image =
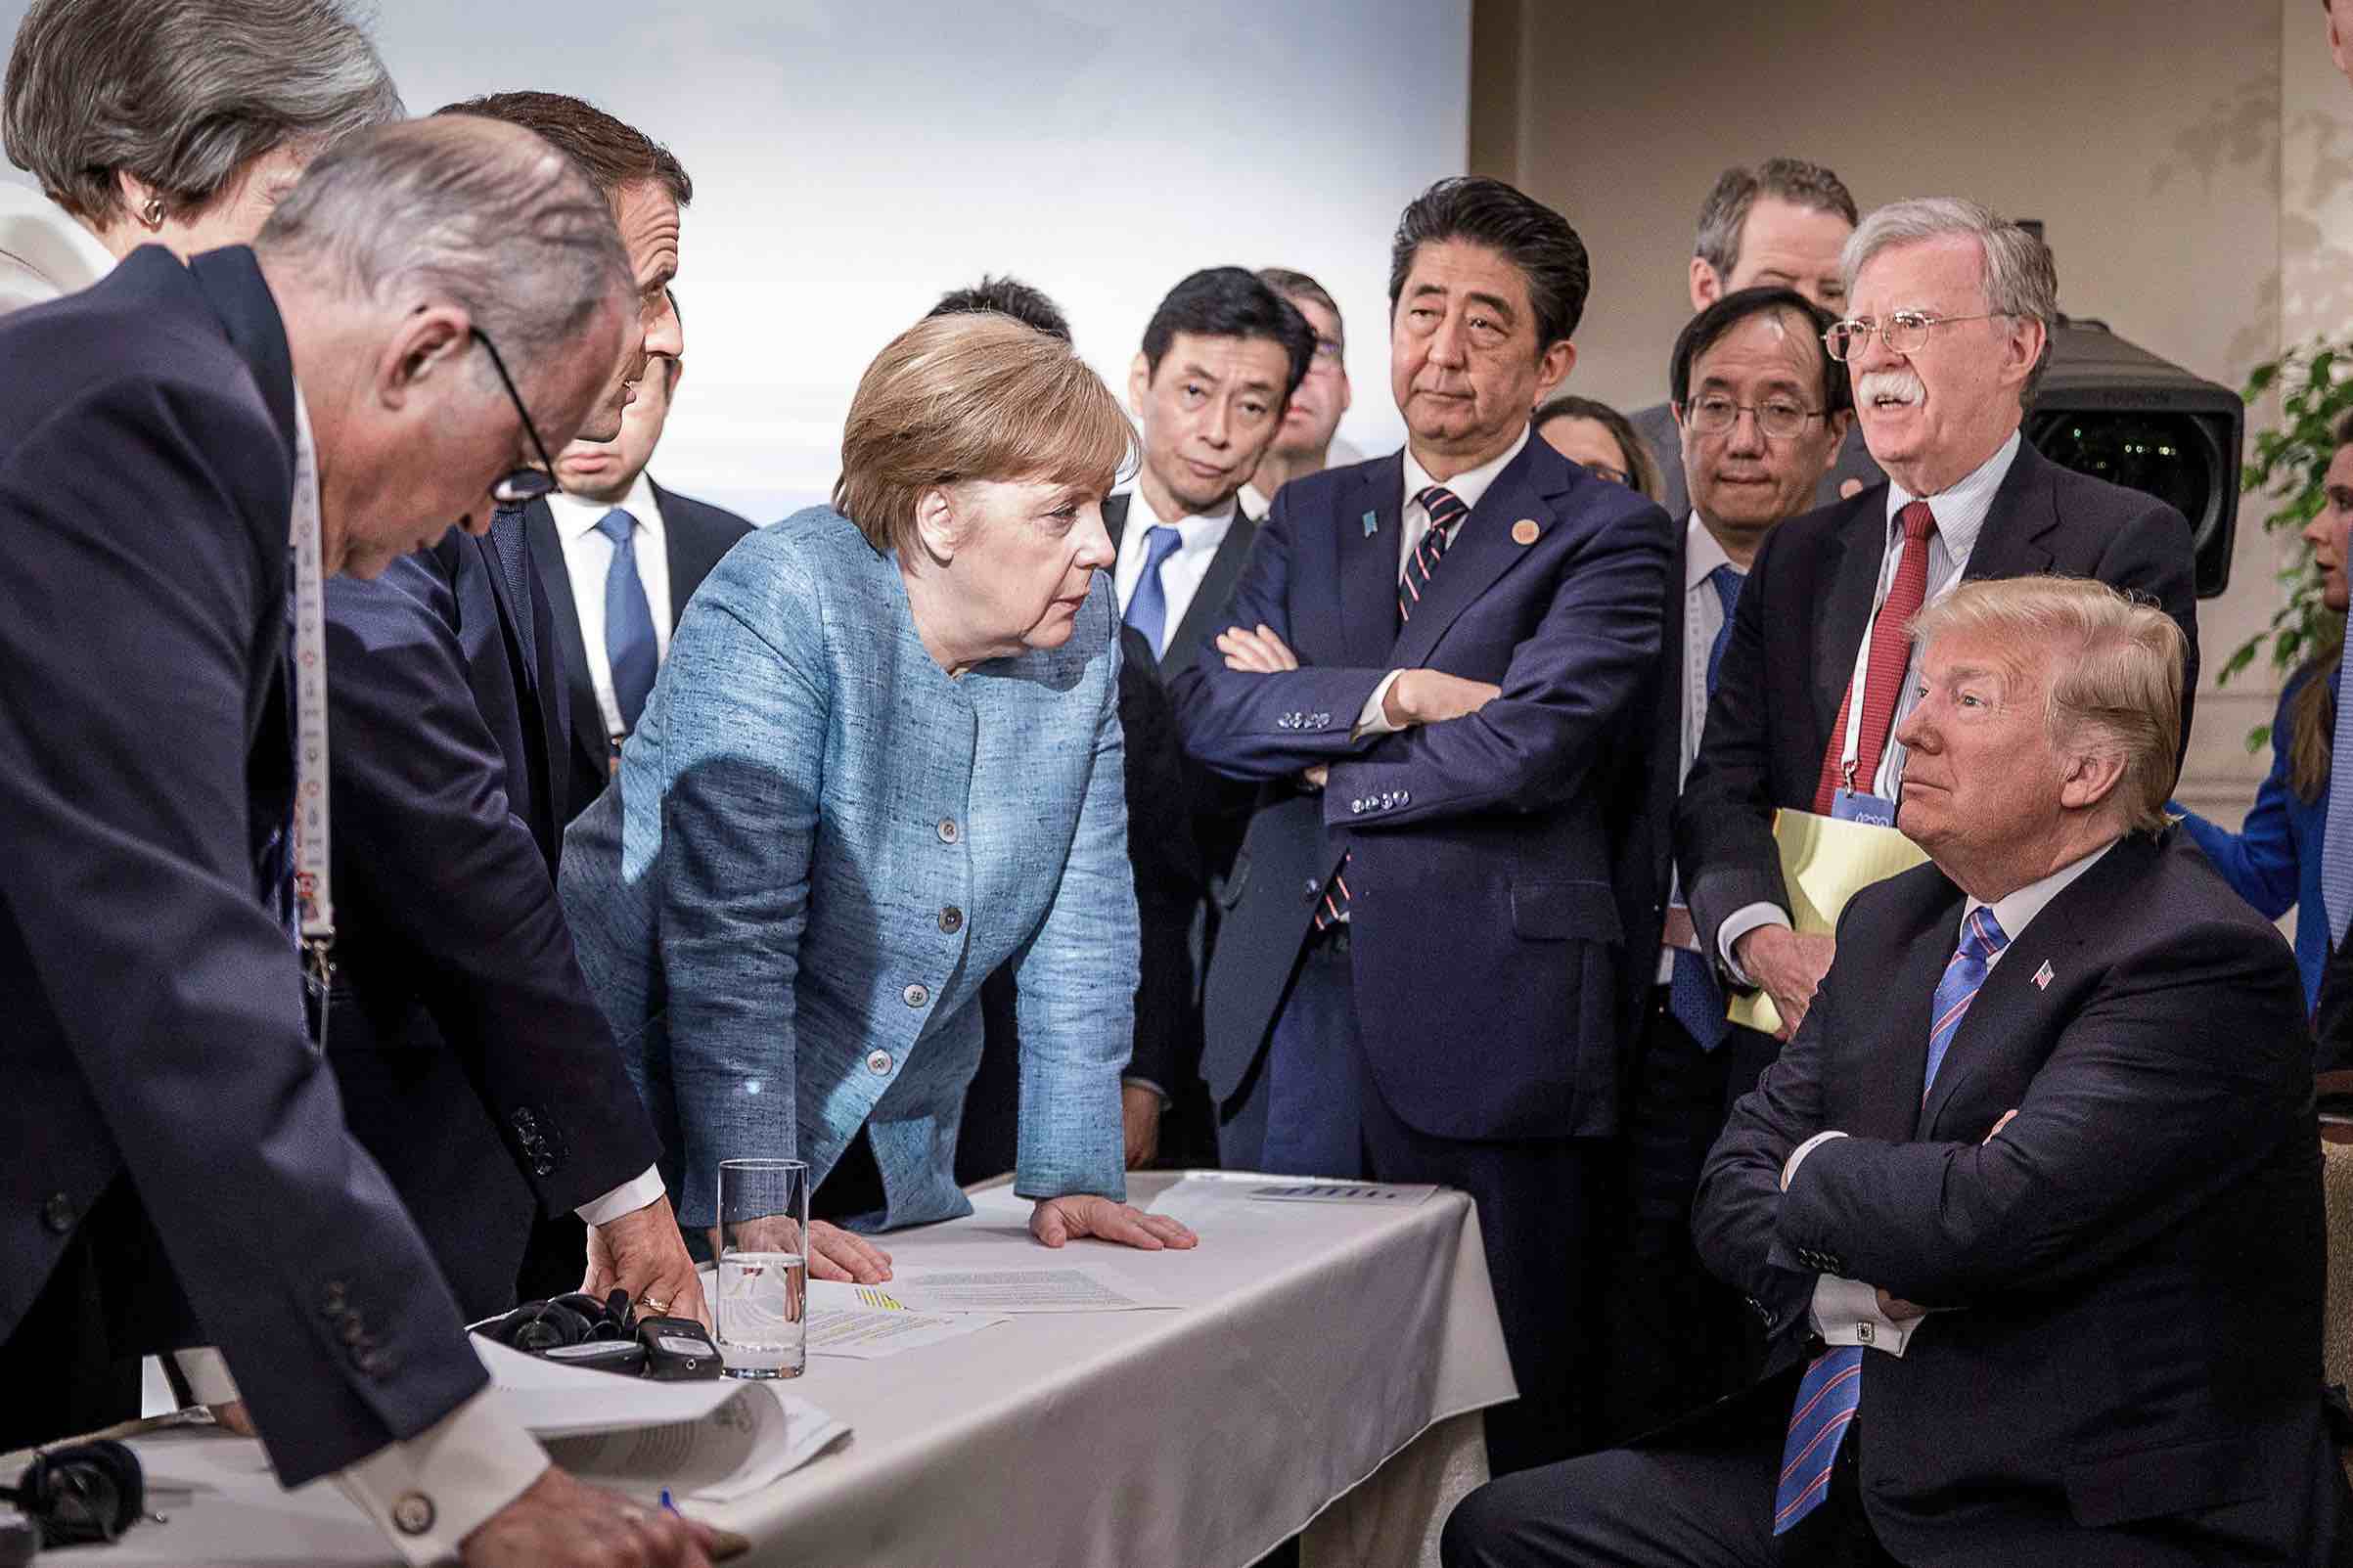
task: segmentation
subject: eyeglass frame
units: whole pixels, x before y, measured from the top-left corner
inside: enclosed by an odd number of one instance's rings
[[[1848,363],[1854,350],[1854,345],[1840,346],[1841,338],[1859,333],[1866,347],[1872,335],[1878,335],[1891,353],[1909,355],[1925,346],[1934,328],[1944,325],[1991,319],[2014,317],[2015,312],[1990,311],[1971,315],[1946,316],[1920,310],[1895,310],[1882,322],[1857,317],[1843,318],[1822,334],[1826,353],[1835,362]],[[1903,318],[1910,318],[1920,328],[1920,340],[1909,347],[1898,348],[1888,336],[1889,329],[1903,323]]]
[[[1684,423],[1698,433],[1712,435],[1727,433],[1737,428],[1742,413],[1754,417],[1761,433],[1775,439],[1792,439],[1801,434],[1809,422],[1827,417],[1829,409],[1807,409],[1797,404],[1798,420],[1794,426],[1787,429],[1777,429],[1767,423],[1763,405],[1742,404],[1723,393],[1704,393],[1683,406]],[[1720,426],[1709,426],[1699,424],[1698,411],[1701,402],[1709,398],[1720,398],[1734,410],[1730,419]]]
[[[556,492],[555,465],[493,340],[477,326],[470,326],[470,334],[486,351],[545,470],[523,467],[512,470],[493,481],[489,489],[490,498],[504,506],[521,506]]]

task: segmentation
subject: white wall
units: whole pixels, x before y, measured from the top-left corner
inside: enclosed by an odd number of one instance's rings
[[[1398,209],[1430,179],[1463,170],[1467,154],[1470,0],[721,0],[658,14],[613,0],[388,0],[375,26],[380,46],[413,112],[486,91],[543,87],[586,96],[672,148],[697,182],[681,250],[688,373],[656,470],[665,483],[768,520],[831,489],[849,392],[872,354],[946,289],[1008,270],[1048,291],[1071,317],[1080,350],[1120,388],[1151,309],[1177,279],[1204,264],[1291,265],[1319,277],[1346,315],[1357,402],[1342,434],[1367,452],[1394,446],[1403,431],[1386,389],[1385,255]],[[0,37],[12,37],[25,0],[0,0]]]

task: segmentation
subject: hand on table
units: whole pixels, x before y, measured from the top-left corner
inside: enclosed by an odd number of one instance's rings
[[[1767,924],[1745,932],[1734,945],[1734,954],[1742,969],[1772,997],[1783,1022],[1775,1037],[1785,1043],[1795,1034],[1835,953],[1835,939],[1827,935],[1797,933],[1786,925]]]
[[[1435,669],[1418,667],[1401,670],[1382,698],[1383,718],[1398,729],[1446,721],[1474,713],[1500,695],[1500,686],[1452,675]]]
[[[795,1222],[781,1215],[738,1224],[733,1243],[737,1249],[802,1254],[811,1278],[861,1283],[879,1283],[892,1278],[891,1255],[863,1237],[822,1220],[811,1220],[805,1247]],[[715,1228],[708,1232],[711,1253],[716,1257],[723,1249],[721,1231]]]
[[[1161,1096],[1149,1086],[1132,1084],[1122,1084],[1122,1121],[1126,1169],[1134,1170],[1147,1166],[1157,1154],[1160,1123],[1163,1109]]]
[[[586,1485],[553,1465],[526,1490],[463,1540],[460,1556],[467,1568],[707,1568],[716,1537],[711,1529],[663,1510],[648,1509],[601,1488]]]
[[[1069,1239],[1090,1236],[1145,1250],[1189,1249],[1198,1245],[1198,1236],[1187,1227],[1170,1217],[1144,1213],[1131,1205],[1096,1195],[1072,1194],[1039,1201],[1034,1208],[1029,1227],[1033,1237],[1048,1248],[1060,1248]]]
[[[615,1286],[625,1290],[639,1315],[667,1316],[691,1319],[709,1328],[714,1324],[693,1261],[687,1250],[666,1194],[640,1209],[589,1230],[584,1292],[602,1300]]]
[[[1222,654],[1229,669],[1257,673],[1280,673],[1297,669],[1299,665],[1296,657],[1280,637],[1261,622],[1252,630],[1231,627],[1216,638],[1215,645]]]

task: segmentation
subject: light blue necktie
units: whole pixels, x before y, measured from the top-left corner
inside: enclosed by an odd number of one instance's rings
[[[2331,952],[2342,944],[2353,916],[2353,702],[2346,701],[2340,673],[2339,697],[2336,706],[2331,757],[2345,761],[2331,767],[2325,825],[2321,883]],[[2348,644],[2353,644],[2353,617],[2347,617]]]
[[[1785,1445],[1783,1467],[1777,1488],[1774,1533],[1779,1536],[1794,1526],[1824,1501],[1838,1446],[1859,1408],[1864,1350],[1859,1346],[1831,1347],[1811,1363],[1801,1380]],[[1967,918],[1959,946],[1934,993],[1923,1100],[1968,1010],[1989,971],[1990,962],[2010,941],[1989,908],[1979,907]]]
[[[1674,953],[1669,1000],[1670,1013],[1705,1052],[1719,1048],[1730,1032],[1724,1000],[1706,957],[1680,948]],[[1732,632],[1734,615],[1745,576],[1728,561],[1714,568],[1706,579],[1720,600],[1724,620],[1712,642],[1705,670],[1705,694],[1712,699],[1718,687],[1722,660]]]
[[[1155,523],[1146,530],[1147,557],[1143,574],[1132,595],[1123,620],[1141,633],[1151,644],[1156,657],[1165,653],[1167,600],[1161,574],[1166,560],[1182,546],[1182,536],[1176,528]]]
[[[634,551],[635,517],[623,508],[613,508],[595,525],[613,545],[605,589],[605,637],[614,696],[624,734],[634,730],[655,681],[658,663],[656,634],[645,590],[636,565]]]

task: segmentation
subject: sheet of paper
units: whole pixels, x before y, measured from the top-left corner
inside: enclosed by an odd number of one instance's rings
[[[1417,1184],[1373,1184],[1317,1181],[1255,1184],[1246,1189],[1250,1201],[1318,1202],[1408,1207],[1422,1203],[1437,1189],[1433,1186]]]
[[[967,1335],[1008,1321],[1002,1316],[970,1313],[948,1314],[925,1313],[880,1304],[890,1299],[891,1284],[867,1288],[842,1281],[810,1280],[808,1288],[807,1347],[810,1354],[875,1361]]]
[[[1414,1184],[1379,1184],[1277,1176],[1258,1172],[1194,1171],[1158,1193],[1151,1202],[1150,1212],[1174,1218],[1200,1232],[1205,1226],[1211,1232],[1247,1223],[1252,1211],[1263,1217],[1269,1206],[1301,1202],[1398,1208],[1418,1206],[1438,1189],[1434,1186]]]
[[[888,1284],[857,1287],[864,1304],[885,1310],[896,1308],[925,1313],[973,1312],[1006,1314],[1105,1312],[1177,1308],[1182,1304],[1106,1264],[1088,1262],[985,1268],[899,1267]]]
[[[715,1385],[724,1396],[722,1403],[698,1420],[558,1438],[544,1443],[552,1459],[576,1475],[653,1501],[664,1488],[676,1497],[725,1502],[749,1495],[801,1467],[849,1433],[849,1427],[807,1400],[787,1392],[783,1382],[724,1380]]]
[[[1793,927],[1797,932],[1831,935],[1847,902],[1863,888],[1925,862],[1926,854],[1897,829],[1785,809],[1776,812],[1774,832],[1790,900]],[[1781,1027],[1780,1015],[1769,995],[1761,990],[1731,999],[1726,1012],[1731,1021],[1772,1034]]]

